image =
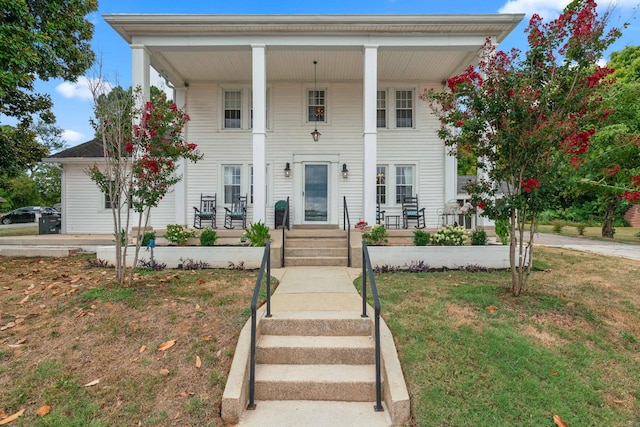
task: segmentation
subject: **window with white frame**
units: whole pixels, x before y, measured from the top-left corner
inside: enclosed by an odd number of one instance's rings
[[[395,93],[395,102],[396,106],[395,110],[396,116],[396,128],[409,128],[413,127],[413,90],[397,90]]]
[[[113,205],[116,208],[120,197],[116,194],[113,201],[108,192],[105,193],[104,194],[104,208],[107,209],[111,209]],[[133,205],[132,200],[133,200],[131,195],[129,195],[129,209],[132,209]],[[111,181],[111,187],[115,192],[115,181]]]
[[[234,198],[239,197],[241,193],[241,166],[237,165],[229,165],[223,167],[224,183],[224,204],[231,204]]]
[[[377,203],[383,205],[387,204],[387,186],[386,182],[387,172],[387,167],[383,165],[378,165],[376,169],[376,187]]]
[[[309,90],[308,93],[307,107],[308,111],[308,122],[326,122],[326,90]]]
[[[242,124],[241,114],[242,110],[242,90],[224,90],[224,129],[242,129]]]
[[[376,119],[378,128],[386,128],[387,124],[387,106],[386,91],[382,90],[377,92],[377,102]]]
[[[409,196],[413,196],[414,192],[414,166],[405,165],[407,166],[396,166],[396,184],[395,188],[396,192],[396,203],[398,204],[402,203],[403,198]]]

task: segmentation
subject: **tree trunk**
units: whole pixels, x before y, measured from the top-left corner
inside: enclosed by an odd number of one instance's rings
[[[601,236],[607,238],[613,238],[615,233],[613,224],[614,220],[615,212],[620,202],[619,196],[613,195],[608,201],[607,206],[604,217],[601,232]]]

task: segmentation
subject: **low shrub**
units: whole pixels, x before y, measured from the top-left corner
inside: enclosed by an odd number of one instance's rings
[[[488,239],[486,231],[482,229],[475,229],[471,231],[470,236],[470,241],[471,245],[480,246],[486,245],[488,241]]]
[[[183,225],[179,224],[168,224],[166,230],[164,237],[172,243],[179,246],[184,245],[189,237],[195,237],[195,230],[191,230],[185,229]]]
[[[375,224],[371,229],[371,231],[369,232],[362,233],[362,238],[366,241],[367,245],[371,245],[375,246],[382,245],[388,241],[387,236],[387,231],[384,225],[379,224]]]
[[[446,225],[446,226],[436,231],[432,237],[432,241],[434,245],[445,246],[461,246],[465,244],[467,237],[467,233],[464,227],[460,226]]]
[[[203,246],[214,246],[219,237],[216,231],[209,227],[205,227],[207,228],[203,229],[200,235],[200,245]]]
[[[245,230],[243,237],[250,242],[250,245],[256,247],[264,247],[270,239],[270,232],[268,227],[264,223],[260,222],[250,224],[250,227]]]
[[[426,246],[430,243],[431,239],[431,235],[427,232],[418,229],[414,231],[413,241],[415,246]]]
[[[577,223],[579,224],[575,224],[575,226],[577,230],[579,236],[584,236],[584,232],[586,228],[589,225],[582,223]]]
[[[152,231],[148,232],[145,232],[142,237],[141,247],[145,247],[149,246],[151,240],[155,241],[156,237],[156,233]]]
[[[551,222],[553,233],[560,234],[561,234],[562,230],[566,224],[564,221],[560,220],[553,220]]]

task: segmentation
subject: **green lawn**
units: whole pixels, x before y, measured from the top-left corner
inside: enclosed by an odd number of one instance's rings
[[[586,227],[584,231],[584,238],[607,241],[611,241],[635,244],[640,244],[640,238],[636,236],[640,231],[640,227],[616,227],[615,230],[614,239],[604,238],[601,237],[601,227]],[[562,228],[561,235],[573,237],[579,237],[577,228],[572,225],[567,225]],[[553,229],[552,225],[538,225],[536,229],[540,232],[545,233],[553,233]]]
[[[507,290],[511,280],[508,272],[473,273],[453,271],[429,273],[387,273],[376,276],[383,314],[394,336],[410,394],[415,426],[554,426],[553,417],[556,413],[571,426],[640,426],[640,358],[640,263],[597,256],[553,248],[537,250],[541,261],[549,265],[548,271],[533,272],[528,293],[515,299]]]
[[[0,237],[5,236],[15,236],[34,235],[38,234],[38,223],[31,223],[29,224],[24,224],[24,226],[16,227],[0,227]]]

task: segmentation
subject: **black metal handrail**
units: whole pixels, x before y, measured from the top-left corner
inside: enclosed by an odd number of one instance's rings
[[[367,284],[367,279],[369,279],[374,305],[375,349],[376,390],[376,404],[374,407],[375,411],[384,411],[381,400],[382,391],[381,386],[381,368],[380,321],[380,303],[372,267],[366,242],[362,240],[362,275],[363,279],[362,292],[362,318],[368,317],[367,312],[366,294]]]
[[[346,196],[343,196],[343,226],[345,230],[348,230],[347,237],[347,254],[348,262],[347,267],[351,267],[352,263],[351,262],[351,238],[350,236],[351,232],[351,228],[348,209]]]
[[[286,206],[285,210],[282,225],[281,223],[282,229],[282,234],[281,257],[281,267],[285,267],[285,241],[286,237],[285,226],[288,231],[290,229],[289,212],[290,208],[289,207],[289,197],[287,197],[286,202]]]
[[[255,357],[256,352],[257,318],[257,308],[259,292],[264,274],[266,269],[266,313],[265,317],[271,317],[271,295],[270,252],[270,242],[267,242],[265,248],[252,299],[251,306],[251,338],[250,361],[249,397],[248,409],[255,409],[255,368],[256,364]]]

